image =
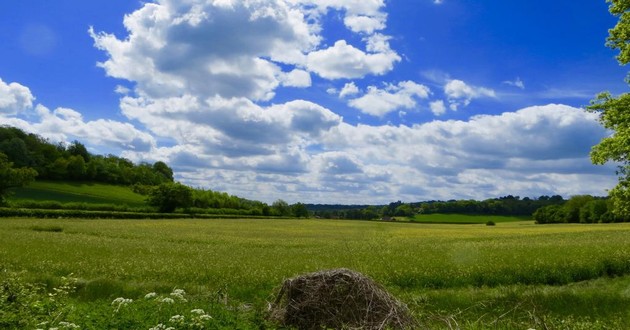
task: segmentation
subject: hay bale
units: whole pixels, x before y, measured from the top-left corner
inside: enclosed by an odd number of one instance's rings
[[[299,329],[320,329],[324,328],[341,329],[357,328],[362,329],[382,329],[386,328],[407,329],[414,327],[415,323],[406,306],[391,295],[381,286],[371,279],[357,272],[347,269],[337,269],[312,273],[285,280],[274,302],[270,307],[270,316],[272,320],[288,327],[295,327]]]

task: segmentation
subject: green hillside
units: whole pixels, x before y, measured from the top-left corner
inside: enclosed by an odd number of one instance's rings
[[[76,202],[96,204],[125,204],[129,206],[144,206],[146,197],[132,191],[129,187],[99,183],[56,181],[36,181],[25,187],[12,189],[13,195],[8,199],[11,201],[23,200],[48,201],[57,201],[63,203],[72,202]]]

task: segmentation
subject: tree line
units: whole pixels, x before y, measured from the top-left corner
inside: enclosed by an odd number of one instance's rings
[[[221,210],[232,214],[235,209],[237,214],[244,214],[266,216],[281,216],[308,217],[310,213],[302,203],[290,204],[282,200],[275,201],[272,205],[202,188],[193,188],[174,181],[173,171],[166,163],[159,161],[152,164],[144,162],[136,165],[130,160],[112,155],[97,155],[90,153],[82,143],[76,140],[69,144],[53,143],[37,134],[27,133],[16,127],[0,126],[0,205],[6,205],[5,197],[9,189],[27,184],[35,179],[59,181],[87,181],[130,186],[134,192],[147,196],[147,204],[154,207],[161,212],[169,213],[177,211],[188,213],[206,213],[210,210]]]
[[[566,202],[563,197],[558,195],[550,196],[544,195],[537,198],[520,198],[519,196],[507,195],[507,196],[479,201],[473,200],[428,201],[411,203],[404,203],[400,201],[390,203],[386,205],[367,206],[337,205],[317,205],[309,204],[308,207],[315,216],[322,218],[367,220],[392,217],[406,217],[418,214],[457,214],[480,215],[527,216],[531,216],[537,209],[550,205],[560,205]]]
[[[173,170],[163,162],[159,161],[153,164],[147,163],[134,164],[130,160],[112,155],[92,155],[83,144],[76,140],[69,144],[59,143],[53,143],[38,135],[25,132],[18,128],[6,126],[0,126],[0,153],[6,155],[8,162],[12,163],[14,168],[31,168],[37,172],[37,178],[41,180],[89,181],[125,185],[157,185],[167,182],[173,182]]]

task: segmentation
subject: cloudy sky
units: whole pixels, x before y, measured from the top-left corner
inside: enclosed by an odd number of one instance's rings
[[[587,156],[591,146],[608,134],[583,107],[600,91],[624,92],[626,69],[616,65],[615,52],[604,47],[607,31],[617,20],[608,14],[605,1],[543,0],[486,1],[470,0],[188,0],[123,1],[27,0],[0,2],[0,124],[16,126],[56,141],[82,140],[92,153],[120,155],[136,162],[162,160],[174,168],[177,180],[190,185],[223,191],[243,197],[270,202],[280,198],[289,202],[326,203],[380,203],[442,199],[486,199],[510,194],[522,196],[593,194],[604,195],[616,182],[614,165],[593,166]]]

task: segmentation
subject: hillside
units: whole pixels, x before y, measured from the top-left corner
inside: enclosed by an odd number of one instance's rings
[[[25,187],[12,189],[13,194],[9,197],[9,201],[27,200],[44,201],[55,201],[64,203],[69,202],[78,202],[94,204],[115,204],[120,205],[125,204],[128,206],[144,206],[146,197],[132,191],[130,187],[100,183],[58,181],[36,181]]]

